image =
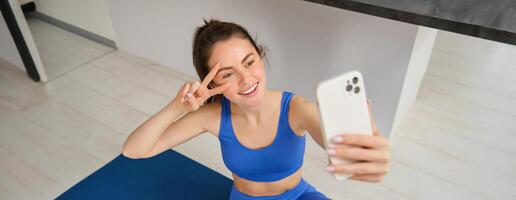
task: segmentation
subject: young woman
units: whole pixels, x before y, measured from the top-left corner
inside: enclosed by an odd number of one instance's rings
[[[236,24],[214,20],[210,20],[196,30],[193,43],[193,60],[194,66],[202,82],[196,81],[186,83],[178,92],[176,97],[165,107],[137,128],[127,139],[124,145],[123,154],[130,158],[148,158],[174,147],[204,132],[208,132],[219,138],[224,163],[232,173],[234,184],[229,199],[328,199],[302,178],[302,168],[305,145],[306,131],[324,149],[321,133],[321,125],[317,105],[289,92],[282,92],[267,89],[267,81],[264,69],[265,52],[250,36],[246,29]],[[332,139],[340,147],[327,150],[328,155],[360,161],[358,163],[346,165],[330,165],[325,169],[333,173],[349,173],[354,174],[351,179],[370,182],[379,182],[388,171],[389,155],[389,142],[381,136],[373,120],[374,136],[355,134],[342,135]]]

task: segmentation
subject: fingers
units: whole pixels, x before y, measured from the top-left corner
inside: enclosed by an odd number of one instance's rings
[[[218,70],[220,67],[220,63],[216,63],[215,65],[206,76],[202,82],[202,84],[201,84],[203,88],[207,88],[208,84],[212,81],[218,71]]]
[[[193,108],[195,110],[197,110],[199,108],[199,104],[197,100],[193,97],[189,97],[191,98],[187,98],[188,105],[189,103],[192,109]]]
[[[184,89],[181,93],[182,97],[181,102],[187,101],[194,107],[196,107],[203,103],[205,100],[214,95],[219,94],[226,90],[229,87],[230,83],[227,83],[211,90],[207,88],[210,83],[213,79],[217,73],[220,67],[220,63],[216,63],[214,67],[210,71],[202,81],[202,83],[198,81],[190,82],[185,85]]]
[[[196,90],[200,87],[200,83],[198,81],[195,81],[191,82],[187,82],[185,85],[182,95],[183,96],[181,100],[182,103],[186,101],[189,104],[193,107],[196,107],[197,102],[194,93],[195,95]]]
[[[390,155],[387,153],[382,151],[360,148],[362,147],[350,146],[347,147],[343,146],[339,146],[341,147],[331,148],[333,149],[328,149],[328,154],[331,156],[346,159],[362,161],[370,161],[386,163],[390,160]]]
[[[357,174],[350,177],[349,179],[368,182],[374,183],[377,183],[382,181],[384,176],[387,175],[384,173],[380,173],[376,174]]]
[[[184,98],[188,105],[189,104],[195,111],[198,107],[198,103],[194,94],[195,94],[196,90],[200,87],[200,83],[198,81],[195,81],[187,83],[190,85],[190,86],[187,93],[186,93]]]
[[[198,81],[194,81],[189,83],[190,85],[190,87],[186,95],[187,100],[188,99],[194,97],[194,95],[196,91],[200,86],[200,83]]]
[[[389,148],[389,144],[388,140],[382,137],[376,136],[367,135],[359,134],[345,134],[337,136],[333,140],[334,144],[350,145],[359,146],[369,148],[381,149],[382,148]],[[341,139],[336,139],[339,138]]]
[[[210,96],[213,96],[214,95],[223,93],[226,89],[228,89],[231,84],[229,81],[228,83],[226,83],[213,89],[209,90]]]
[[[202,97],[198,97],[197,99],[196,97],[197,103],[198,101],[199,106],[201,106],[205,104],[206,99]]]
[[[371,110],[372,106],[371,99],[367,99],[367,102],[369,114],[373,135],[379,135],[379,129],[377,127],[376,123],[372,114],[372,108]]]
[[[361,175],[370,174],[386,174],[388,171],[388,165],[379,163],[371,162],[360,162],[351,164],[343,165],[332,165],[329,167],[333,169],[332,173],[336,173],[355,174]]]
[[[199,95],[203,97],[206,99],[210,97],[215,95],[220,94],[224,91],[229,87],[230,83],[223,84],[222,86],[217,87],[213,89],[207,89],[209,85],[217,73],[220,67],[220,63],[216,63],[214,66],[206,76],[200,85],[201,89],[199,92],[203,94]]]
[[[181,103],[184,102],[185,98],[186,98],[186,94],[187,94],[190,88],[190,83],[186,82],[182,88],[182,89],[179,94],[180,94],[181,99],[180,101]]]

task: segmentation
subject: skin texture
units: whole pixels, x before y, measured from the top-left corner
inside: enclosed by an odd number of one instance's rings
[[[231,114],[233,126],[237,138],[241,144],[248,148],[255,149],[264,148],[271,144],[275,137],[281,106],[281,92],[267,89],[267,80],[262,59],[248,40],[237,37],[233,37],[225,41],[218,42],[213,46],[211,55],[208,61],[210,71],[204,80],[187,82],[178,92],[176,97],[165,107],[137,128],[128,138],[124,144],[123,155],[132,158],[144,158],[151,157],[189,140],[205,132],[218,136],[221,107],[218,101],[203,106],[204,101],[213,95],[222,94],[231,102]],[[354,174],[350,179],[369,182],[380,182],[388,171],[388,165],[390,160],[388,140],[382,137],[372,118],[373,135],[366,135],[347,133],[341,135],[340,140],[333,141],[339,146],[333,149],[327,149],[328,155],[337,157],[359,161],[353,164],[343,165],[330,165],[325,169],[331,173],[350,173]],[[317,106],[295,94],[290,103],[289,124],[294,132],[301,136],[308,132],[313,139],[325,150]],[[296,186],[302,175],[302,168],[293,174],[281,180],[274,182],[255,182],[241,178],[233,174],[235,187],[240,191],[252,196],[267,196],[279,194]],[[257,84],[256,95],[250,97],[239,94]]]

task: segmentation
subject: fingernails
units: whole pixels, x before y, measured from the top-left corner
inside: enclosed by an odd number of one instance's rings
[[[327,166],[326,169],[327,171],[331,172],[335,171],[335,167],[333,166]]]
[[[187,97],[191,97],[192,95],[191,91],[190,93],[189,91],[186,95]]]
[[[341,136],[337,136],[333,138],[333,142],[335,143],[339,143],[343,141],[343,138]]]
[[[336,151],[333,149],[328,149],[327,151],[328,155],[336,155]]]

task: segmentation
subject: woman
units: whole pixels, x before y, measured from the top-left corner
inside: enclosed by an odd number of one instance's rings
[[[219,138],[224,163],[232,173],[234,184],[229,199],[328,199],[302,179],[302,169],[306,132],[324,149],[324,144],[321,133],[321,125],[317,108],[315,104],[289,92],[283,92],[266,89],[267,83],[263,60],[265,56],[263,48],[257,45],[245,28],[233,23],[210,20],[196,30],[193,43],[193,63],[201,81],[186,82],[178,92],[175,98],[165,107],[141,125],[129,136],[124,145],[123,154],[131,158],[146,158],[151,157],[182,143],[204,132],[208,132]],[[333,173],[343,173],[354,174],[351,179],[370,182],[379,182],[388,171],[389,153],[389,142],[381,136],[373,121],[374,136],[355,134],[347,134],[332,139],[339,147],[327,150],[329,155],[359,161],[358,163],[346,165],[330,165],[325,169]]]

